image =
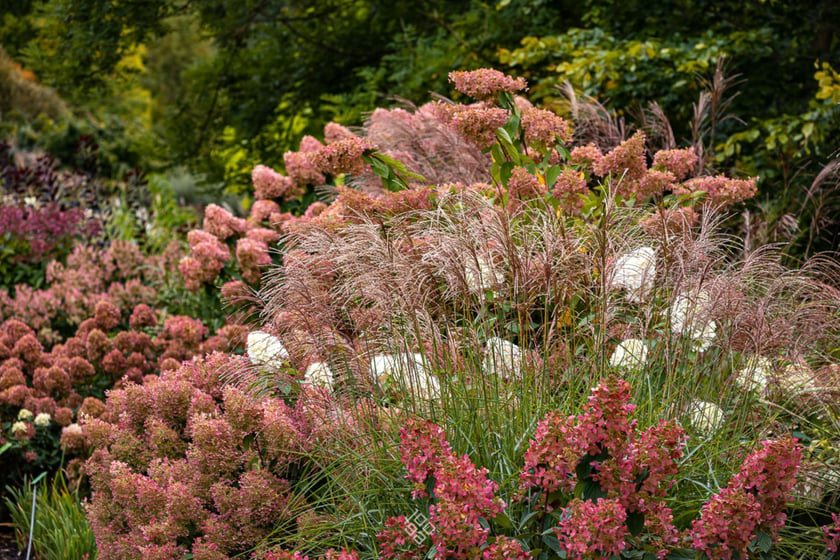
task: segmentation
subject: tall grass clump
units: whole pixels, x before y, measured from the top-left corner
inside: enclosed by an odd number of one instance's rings
[[[127,386],[111,392],[106,413],[85,425],[95,451],[88,464],[94,489],[90,515],[102,551],[115,558],[229,558],[250,552],[263,559],[314,557],[341,558],[676,558],[815,557],[831,549],[836,495],[838,304],[835,263],[826,259],[788,270],[773,247],[752,252],[722,230],[720,215],[755,193],[755,180],[709,174],[691,148],[649,152],[643,132],[619,139],[611,148],[576,144],[573,123],[516,95],[526,84],[490,70],[452,74],[456,89],[479,100],[470,106],[441,100],[413,110],[378,111],[358,135],[337,125],[327,126],[324,144],[311,138],[285,157],[287,176],[261,166],[253,172],[259,206],[246,221],[210,208],[181,270],[196,286],[225,281],[226,298],[262,308],[262,327],[248,336],[248,358],[217,356],[193,362],[142,386]],[[301,216],[282,215],[274,199],[316,184],[326,196]],[[454,153],[438,140],[452,136],[470,147],[468,162],[430,180]],[[234,239],[242,276],[226,267]]]
[[[33,557],[49,560],[93,560],[98,556],[94,535],[86,519],[77,489],[69,489],[65,479],[60,472],[49,483],[46,478],[39,483],[28,483],[18,488],[9,489],[8,494],[4,499],[11,516],[18,547],[22,550],[27,550],[30,536],[33,493],[35,494],[34,530],[31,531]]]

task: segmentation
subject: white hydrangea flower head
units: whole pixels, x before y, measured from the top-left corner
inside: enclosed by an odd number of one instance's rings
[[[808,393],[814,391],[817,387],[817,383],[815,374],[805,361],[797,361],[786,366],[781,373],[777,376],[776,381],[779,388],[790,396],[800,393]]]
[[[716,339],[716,322],[704,317],[711,303],[711,297],[706,290],[682,293],[677,296],[671,306],[669,313],[672,333],[689,337],[693,342],[695,350],[702,352],[707,350]]]
[[[465,280],[468,290],[472,293],[481,293],[487,290],[493,289],[504,282],[504,276],[503,272],[497,269],[492,261],[480,255],[474,260],[470,258],[465,268]]]
[[[254,365],[266,367],[280,367],[283,361],[289,360],[289,353],[280,340],[274,336],[262,331],[254,331],[248,334],[247,341],[247,350],[249,358]]]
[[[745,364],[736,374],[734,380],[737,386],[748,391],[753,391],[759,394],[765,394],[768,384],[768,379],[773,370],[773,364],[768,358],[756,355],[748,357]]]
[[[334,375],[326,362],[314,362],[307,367],[304,375],[304,379],[306,383],[328,389],[332,389],[334,384]]]
[[[622,288],[626,290],[626,298],[633,303],[641,303],[647,298],[654,286],[656,271],[655,250],[650,247],[641,247],[618,257],[612,267],[609,283],[612,288]]]
[[[43,412],[36,415],[33,422],[35,426],[42,427],[48,427],[51,421],[51,415],[45,412]]]
[[[33,418],[33,413],[29,410],[25,408],[20,409],[18,414],[17,419],[24,422],[31,421]]]
[[[12,434],[16,435],[20,433],[26,433],[28,429],[27,424],[23,421],[17,421],[12,424],[11,429]]]
[[[497,337],[491,337],[486,341],[484,357],[482,363],[482,372],[487,376],[497,376],[505,380],[516,379],[521,379],[521,372],[523,352],[520,347],[507,340]]]
[[[413,395],[426,400],[436,399],[440,397],[440,388],[439,381],[428,369],[428,364],[421,353],[398,353],[396,354],[377,354],[370,360],[369,369],[370,376],[381,384],[407,388]]]
[[[643,340],[630,338],[622,341],[616,348],[610,359],[610,365],[615,368],[633,370],[642,369],[647,362],[648,350],[647,346]]]
[[[692,426],[701,434],[707,437],[711,437],[722,428],[725,416],[723,410],[717,405],[713,403],[700,400],[695,400],[689,406],[689,416]]]

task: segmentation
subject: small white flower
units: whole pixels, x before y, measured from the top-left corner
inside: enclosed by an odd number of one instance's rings
[[[27,433],[28,427],[26,423],[22,421],[17,421],[12,424],[11,429],[11,433],[16,435],[19,433]]]
[[[689,407],[689,415],[692,426],[700,433],[708,437],[712,436],[723,427],[724,415],[723,410],[716,404],[700,400],[691,403]]]
[[[25,205],[29,207],[38,208],[39,206],[39,202],[37,198],[33,196],[26,196],[23,200]]]
[[[614,263],[610,278],[610,285],[615,288],[624,288],[626,292],[626,298],[633,303],[641,303],[648,296],[654,285],[656,273],[655,250],[650,247],[641,247],[629,253],[622,254]]]
[[[520,347],[508,341],[498,337],[491,337],[486,341],[484,358],[482,364],[482,372],[486,375],[495,375],[507,381],[512,378],[521,379],[522,351]]]
[[[381,384],[407,388],[413,395],[427,400],[439,398],[440,394],[440,386],[438,380],[432,373],[427,371],[428,364],[421,353],[400,353],[398,354],[377,354],[370,360],[369,369],[369,374]]]
[[[333,389],[334,375],[326,362],[314,362],[308,366],[305,372],[304,377],[305,382],[317,386],[328,389]]]
[[[705,291],[685,293],[680,294],[675,298],[670,310],[670,317],[671,329],[675,334],[688,336],[692,340],[696,350],[702,352],[708,349],[716,338],[716,322],[704,317],[711,303],[711,296]]]
[[[34,425],[40,427],[48,427],[51,421],[51,415],[45,412],[42,412],[35,416],[34,421]]]
[[[647,362],[648,349],[644,341],[639,339],[626,339],[618,345],[610,359],[610,364],[612,367],[626,369],[641,369]]]
[[[289,353],[278,338],[262,331],[255,331],[248,334],[247,341],[247,349],[248,355],[252,363],[258,366],[280,367],[282,361],[289,360]]]
[[[746,361],[745,365],[737,373],[734,379],[736,384],[743,389],[749,391],[754,391],[760,394],[765,393],[768,383],[768,378],[773,369],[772,361],[762,356],[751,356]]]
[[[465,269],[465,280],[468,290],[472,293],[480,293],[494,288],[504,282],[504,274],[495,267],[492,261],[482,256],[478,256],[475,260],[470,260]]]
[[[20,409],[18,414],[17,419],[21,421],[29,421],[33,419],[33,413],[29,410],[25,408],[21,408],[23,409]]]

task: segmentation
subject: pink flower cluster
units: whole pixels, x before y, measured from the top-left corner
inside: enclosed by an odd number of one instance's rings
[[[411,420],[400,432],[402,460],[409,472],[406,477],[416,485],[412,493],[414,497],[426,496],[425,484],[430,479],[434,481],[435,504],[430,507],[430,523],[432,527],[432,541],[441,557],[462,559],[477,558],[487,542],[488,530],[480,525],[479,518],[493,518],[504,510],[505,503],[495,496],[498,485],[487,478],[487,469],[477,469],[467,456],[457,457],[452,451],[441,428],[431,421]],[[379,538],[384,550],[395,551],[405,544],[400,532],[395,530],[405,521],[391,521],[387,531],[380,533]]]
[[[832,517],[833,524],[825,526],[822,528],[825,545],[828,551],[837,553],[840,548],[840,514],[834,513],[833,512]]]
[[[618,501],[600,498],[596,501],[573,500],[565,510],[563,519],[554,530],[560,543],[560,549],[566,551],[568,558],[577,559],[618,556],[626,547],[627,528],[625,524],[626,518],[626,511]]]
[[[513,78],[495,69],[482,68],[474,71],[454,71],[449,74],[449,80],[453,83],[456,90],[481,101],[488,101],[493,99],[501,92],[513,93],[527,89],[527,83],[524,78]]]
[[[84,428],[95,450],[87,464],[94,493],[88,515],[97,538],[100,555],[115,558],[145,558],[153,551],[169,546],[179,555],[192,551],[197,558],[215,549],[218,559],[249,550],[282,523],[294,523],[296,511],[302,511],[306,501],[290,489],[289,468],[297,453],[305,451],[307,430],[298,412],[278,399],[255,399],[240,390],[222,384],[220,373],[245,366],[242,358],[216,353],[161,374],[158,378],[143,385],[129,385],[111,392],[104,416],[85,419]],[[178,331],[190,337],[184,326]]]
[[[786,518],[784,510],[795,482],[795,476],[801,460],[801,447],[794,438],[789,437],[763,442],[762,448],[749,455],[738,473],[730,481],[727,487],[714,496],[703,506],[700,517],[692,523],[691,535],[694,547],[713,559],[727,559],[745,556],[747,547],[761,530],[773,538],[783,526]]]

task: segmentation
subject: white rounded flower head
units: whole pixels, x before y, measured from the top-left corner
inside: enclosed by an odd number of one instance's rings
[[[504,282],[504,274],[494,266],[493,262],[483,256],[479,256],[474,260],[470,259],[465,268],[465,280],[468,290],[472,293],[481,292],[492,289]]]
[[[497,337],[491,337],[486,341],[485,348],[485,354],[482,363],[482,371],[486,376],[494,375],[506,380],[513,379],[521,379],[522,354],[522,349],[518,346],[507,340]]]
[[[27,424],[23,421],[17,421],[12,424],[11,428],[11,432],[15,435],[25,433],[27,432],[28,428]]]
[[[647,362],[648,349],[644,341],[639,339],[625,339],[616,348],[610,359],[610,365],[615,368],[636,370],[634,369],[641,369]]]
[[[326,362],[314,362],[307,367],[304,375],[304,379],[306,383],[328,389],[332,389],[334,384],[334,375]]]
[[[23,408],[19,410],[17,418],[20,421],[25,422],[33,420],[33,414],[29,409]]]
[[[689,406],[689,416],[692,426],[701,434],[707,437],[711,437],[722,428],[725,416],[723,410],[717,405],[713,403],[700,400],[695,400]]]
[[[370,360],[369,369],[370,376],[382,385],[408,389],[411,393],[420,398],[429,400],[440,398],[440,386],[438,380],[428,369],[428,364],[421,353],[399,353],[397,354],[377,354]]]
[[[254,365],[270,367],[280,367],[283,361],[289,360],[289,353],[278,338],[262,331],[255,331],[248,334],[247,341],[247,350],[249,358]]]
[[[736,374],[734,380],[737,386],[747,391],[753,391],[759,394],[765,394],[768,384],[768,379],[773,369],[772,363],[768,358],[761,356],[750,356],[744,365]]]
[[[711,298],[708,292],[702,291],[680,293],[674,300],[669,313],[672,333],[687,336],[692,340],[695,350],[702,352],[708,349],[716,338],[716,323],[706,317],[711,303]]]
[[[793,396],[800,393],[808,393],[814,391],[818,386],[815,373],[811,369],[805,361],[798,361],[791,364],[787,365],[776,379],[778,387],[790,396]]]
[[[650,247],[641,247],[618,257],[613,266],[609,282],[611,287],[626,289],[626,298],[633,303],[640,303],[646,299],[654,285],[656,274],[655,250]]]
[[[51,415],[45,412],[43,412],[36,415],[33,422],[35,426],[42,427],[48,427],[51,421]]]

